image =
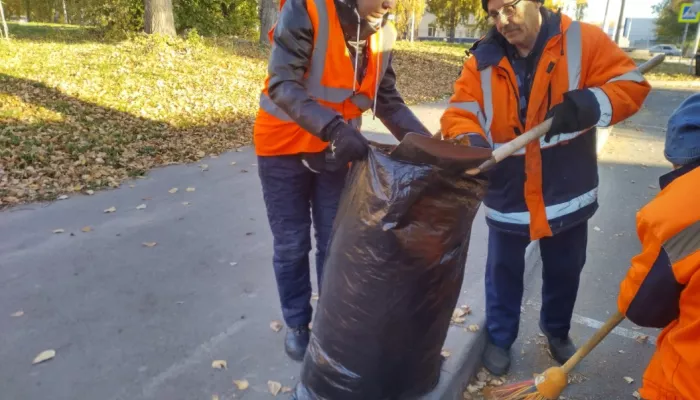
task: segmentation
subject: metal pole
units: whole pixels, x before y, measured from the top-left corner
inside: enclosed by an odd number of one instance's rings
[[[624,19],[624,15],[625,7],[626,0],[622,0],[621,4],[619,17],[618,20],[618,24],[616,28],[615,41],[619,46],[620,32],[621,34]]]
[[[607,20],[610,2],[610,0],[607,0],[606,5],[605,12],[603,20],[603,27],[602,25],[603,30],[606,34],[607,35],[608,33]]]
[[[697,30],[697,32],[695,42],[693,49],[694,49],[693,53],[691,55],[692,58],[697,60],[696,56],[700,42],[700,23]],[[692,68],[693,64],[691,60],[690,65],[690,72],[692,75]]]
[[[689,27],[689,23],[686,23],[685,26],[683,37],[681,43],[681,55],[678,60],[682,60],[683,58],[684,51],[684,47],[687,37],[687,35]]]

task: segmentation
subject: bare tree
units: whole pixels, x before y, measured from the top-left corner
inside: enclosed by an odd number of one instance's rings
[[[260,35],[259,40],[261,44],[269,45],[268,32],[272,28],[278,17],[278,12],[279,0],[260,0],[260,7],[259,11],[260,23]]]
[[[66,0],[62,0],[63,9],[64,17],[64,23],[68,24],[70,23],[68,15],[67,10]]]
[[[149,34],[160,34],[172,36],[176,35],[174,20],[172,0],[145,0],[144,31]]]

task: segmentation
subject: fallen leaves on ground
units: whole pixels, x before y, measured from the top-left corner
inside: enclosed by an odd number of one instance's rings
[[[645,344],[648,342],[649,338],[649,336],[647,335],[640,335],[636,337],[636,341],[641,344]]]
[[[234,38],[206,38],[197,42],[176,38],[160,38],[143,34],[124,41],[110,43],[94,40],[56,41],[22,37],[23,27],[15,26],[13,41],[0,44],[4,62],[0,64],[0,110],[0,161],[5,173],[0,175],[0,208],[29,201],[54,199],[61,195],[120,186],[125,180],[141,176],[153,167],[181,163],[199,162],[207,155],[213,156],[251,144],[252,130],[261,90],[267,73],[268,50],[255,42]],[[397,42],[392,66],[397,72],[397,86],[408,104],[434,101],[450,95],[463,63],[465,46],[458,44]]]
[[[447,358],[449,358],[451,356],[451,352],[449,350],[445,349],[444,348],[441,352],[442,357]]]
[[[195,192],[196,189],[193,187],[189,187],[185,190],[188,192]]]
[[[142,204],[136,207],[137,210],[142,210],[147,208],[147,205],[146,204]]]
[[[104,210],[104,213],[113,213],[117,211],[116,207],[111,207],[109,208]]]
[[[50,350],[46,350],[40,353],[34,358],[33,363],[34,364],[43,363],[41,362],[47,361],[54,358],[56,354],[55,350],[51,349]]]
[[[505,381],[501,378],[492,376],[486,369],[482,368],[471,380],[463,392],[463,399],[468,400],[482,398],[482,392],[485,388],[502,386]]]
[[[314,292],[313,294],[312,292],[311,300],[314,301],[318,301],[319,299],[319,294]]]
[[[284,386],[283,388],[282,386],[281,392],[284,393],[290,393],[294,390],[290,387]]]
[[[475,332],[479,331],[480,328],[479,327],[477,324],[471,324],[473,325],[469,325],[467,329],[471,332]]]
[[[270,327],[274,332],[278,332],[282,329],[283,325],[282,322],[275,320],[270,323]]]
[[[463,316],[467,315],[467,311],[461,308],[456,308],[453,312],[451,320],[453,324],[455,324],[459,325],[465,322],[466,318]]]
[[[641,395],[638,391],[634,391],[632,394],[633,397],[637,399],[641,399]]]
[[[277,396],[280,392],[282,388],[282,387],[281,383],[274,381],[268,381],[267,384],[268,384],[268,388],[270,392],[273,396]]]
[[[65,232],[65,230],[63,229],[57,229],[53,230],[53,233],[56,234],[60,234]]]
[[[20,317],[24,315],[24,312],[21,310],[11,314],[11,317]]]
[[[179,188],[173,188],[169,190],[169,193],[173,194],[177,193],[178,189]]]
[[[81,227],[81,231],[87,233],[92,231],[92,228],[90,226],[86,226],[82,228]]]
[[[145,247],[151,248],[156,246],[157,244],[157,242],[145,242],[141,244]]]
[[[632,384],[634,381],[634,379],[630,377],[626,377],[622,378],[629,384]]]
[[[212,363],[212,368],[217,369],[227,369],[227,361],[223,360],[214,360]]]
[[[239,390],[244,390],[248,389],[249,385],[249,383],[248,381],[244,379],[245,380],[235,380],[233,381],[234,383],[238,389]]]

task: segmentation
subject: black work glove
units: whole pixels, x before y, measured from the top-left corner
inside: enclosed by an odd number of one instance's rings
[[[362,159],[367,155],[369,148],[367,139],[356,129],[340,118],[338,118],[326,126],[322,133],[322,139],[326,141],[330,142],[330,148],[336,161],[341,164],[347,163],[353,161]]]
[[[546,118],[553,118],[551,128],[545,136],[545,142],[549,142],[553,136],[565,133],[569,133],[576,132],[591,128],[597,124],[600,118],[600,106],[593,92],[587,89],[578,89],[564,93],[562,102],[556,105],[547,113]]]

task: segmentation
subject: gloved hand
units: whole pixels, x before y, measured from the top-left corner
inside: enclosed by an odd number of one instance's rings
[[[465,133],[448,140],[451,142],[460,145],[466,146],[488,148],[492,148],[489,144],[480,134],[476,133]]]
[[[591,128],[597,124],[600,118],[600,106],[593,92],[587,89],[578,89],[564,93],[564,100],[550,109],[545,118],[553,118],[552,125],[545,137],[545,142],[549,142],[553,136],[563,133],[571,133],[580,131]]]
[[[330,147],[333,154],[338,163],[342,164],[361,159],[367,155],[369,148],[367,139],[356,129],[348,124],[343,120],[339,118],[330,123],[323,131],[322,138],[330,143]]]

